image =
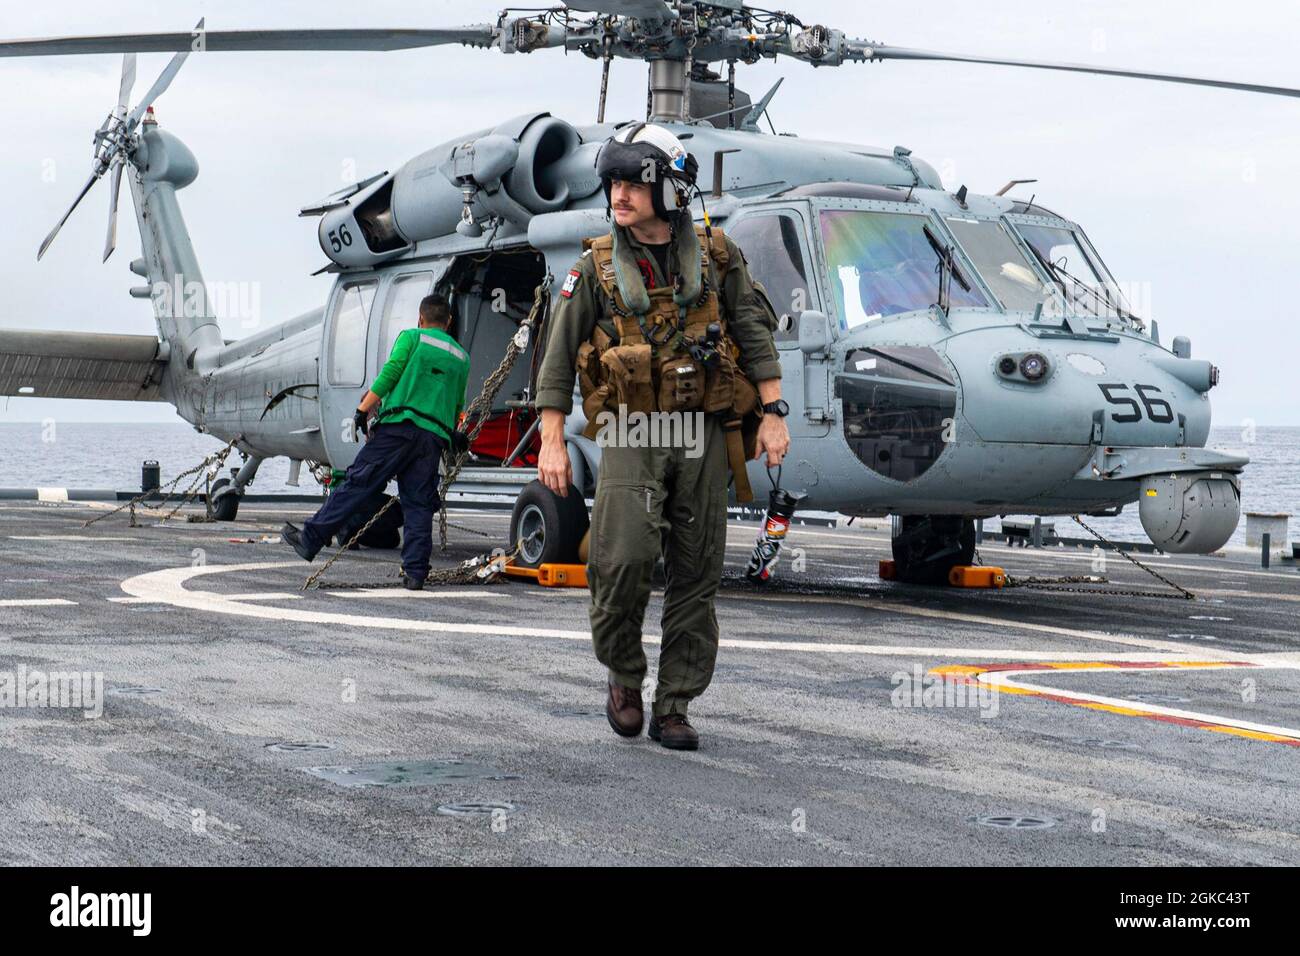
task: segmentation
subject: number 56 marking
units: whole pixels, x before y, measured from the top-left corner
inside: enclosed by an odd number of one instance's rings
[[[1134,398],[1116,393],[1128,390],[1130,386],[1120,383],[1098,385],[1109,404],[1130,407],[1130,412],[1123,414],[1112,412],[1111,419],[1117,423],[1128,423],[1140,421],[1143,417],[1143,409],[1149,420],[1155,423],[1169,423],[1173,421],[1173,411],[1168,402],[1160,398],[1152,398],[1149,393],[1160,394],[1161,390],[1153,385],[1138,384],[1131,387],[1141,401],[1141,407]]]

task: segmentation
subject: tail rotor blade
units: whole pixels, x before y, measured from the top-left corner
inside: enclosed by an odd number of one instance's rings
[[[136,69],[137,55],[133,53],[126,53],[123,57],[123,62],[116,116],[125,117],[129,104],[129,97],[136,78]]]
[[[106,262],[115,250],[119,193],[124,164],[120,159],[113,166],[110,190],[110,206],[105,248],[102,261]]]
[[[126,128],[133,131],[146,111],[163,92],[168,88],[191,51],[177,52],[136,107],[127,117]],[[195,35],[204,29],[205,18],[201,18],[195,28]]]
[[[60,220],[43,241],[38,251],[37,259],[40,260],[72,213],[94,184],[99,176],[92,174],[74,201]]]

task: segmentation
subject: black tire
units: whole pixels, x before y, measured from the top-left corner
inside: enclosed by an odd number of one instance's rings
[[[898,533],[891,542],[897,580],[903,583],[929,585],[947,585],[949,573],[954,566],[968,565],[973,561],[975,548],[975,527],[973,519],[946,515],[924,515],[920,516],[904,516],[900,519]]]
[[[235,520],[239,505],[239,494],[228,494],[219,499],[215,497],[219,490],[230,485],[230,479],[222,478],[213,483],[210,490],[213,497],[212,512],[215,519],[219,521],[227,522]]]
[[[534,568],[546,563],[578,563],[578,547],[589,526],[589,518],[584,498],[575,486],[570,485],[568,495],[563,498],[556,495],[538,480],[533,480],[526,485],[517,498],[511,515],[510,540],[512,545],[519,544],[519,551],[514,560],[519,565]]]

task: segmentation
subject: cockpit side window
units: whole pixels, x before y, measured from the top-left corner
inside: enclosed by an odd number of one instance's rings
[[[1126,308],[1116,287],[1103,276],[1103,271],[1086,252],[1080,239],[1069,227],[1016,221],[1015,227],[1060,288],[1070,306],[1081,314],[1102,317],[1110,316]]]
[[[804,311],[817,308],[815,292],[810,285],[801,241],[802,221],[791,212],[773,212],[747,216],[727,231],[745,255],[751,276],[762,284],[778,317],[787,314],[795,318]],[[784,331],[779,328],[774,337],[779,342],[798,339],[797,321]]]
[[[842,329],[850,330],[881,318],[910,311],[927,309],[939,301],[939,259],[923,232],[932,223],[925,215],[828,209],[820,212],[820,226],[827,257],[827,269]],[[988,307],[988,301],[974,284],[968,292],[955,282],[951,284],[950,303],[951,307]]]
[[[366,344],[368,321],[377,285],[374,280],[346,285],[337,296],[331,327],[329,347],[329,381],[331,385],[356,386],[363,384],[365,372]]]

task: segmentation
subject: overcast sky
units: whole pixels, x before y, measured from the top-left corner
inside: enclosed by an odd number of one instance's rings
[[[770,110],[779,131],[879,146],[905,145],[940,169],[948,187],[990,193],[1012,178],[1036,178],[1037,201],[1083,224],[1116,277],[1141,289],[1136,305],[1160,323],[1163,342],[1187,334],[1196,356],[1219,364],[1223,382],[1212,392],[1216,424],[1300,425],[1300,330],[1291,292],[1300,273],[1300,100],[1131,80],[972,65],[900,62],[814,70],[793,60],[739,68],[741,82],[756,98],[781,75],[786,79]],[[368,173],[395,169],[414,154],[466,131],[539,109],[577,123],[594,120],[599,72],[597,62],[552,51],[517,57],[456,47],[380,54],[345,53],[211,54],[192,56],[157,106],[158,120],[195,150],[201,175],[179,198],[207,281],[255,283],[263,326],[323,304],[331,279],[309,275],[326,261],[315,240],[316,219],[298,219],[297,209]],[[123,190],[118,252],[100,265],[108,202],[105,183],[88,196],[39,265],[34,251],[89,174],[90,136],[116,101],[120,55],[0,60],[1,165],[7,207],[0,242],[5,293],[0,326],[153,333],[149,302],[128,298],[130,260],[140,253],[128,191]],[[1300,4],[1287,0],[989,0],[913,0],[906,4],[788,1],[800,19],[892,45],[1130,67],[1300,87],[1294,43],[1300,34]],[[494,20],[502,3],[299,0],[282,1],[61,2],[45,5],[7,4],[0,32],[8,37],[188,29],[203,15],[210,29],[309,26],[441,26]],[[0,398],[0,420],[177,420],[170,406]],[[622,60],[612,68],[610,118],[643,117],[644,66]],[[135,92],[142,94],[168,58],[142,54]],[[230,321],[227,338],[250,331]]]

